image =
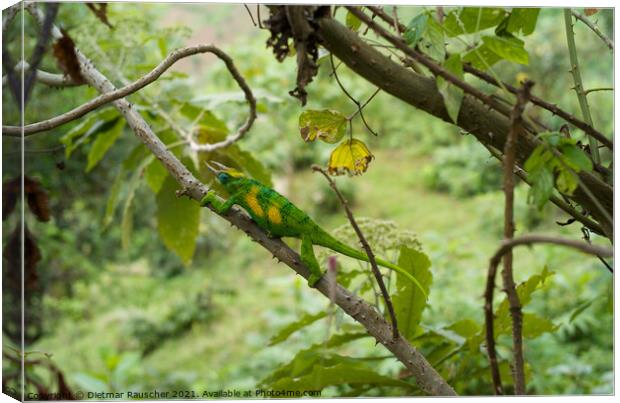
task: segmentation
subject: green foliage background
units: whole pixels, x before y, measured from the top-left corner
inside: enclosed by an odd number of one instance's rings
[[[40,224],[27,213],[26,220],[44,255],[38,269],[45,290],[42,304],[44,334],[30,349],[49,354],[76,390],[112,391],[192,389],[323,388],[323,396],[395,396],[420,394],[399,363],[356,325],[250,240],[190,201],[174,198],[175,184],[113,111],[107,108],[27,141],[26,149],[53,148],[62,141],[68,149],[46,154],[27,154],[26,174],[38,179],[49,193],[52,221]],[[369,135],[357,120],[353,127],[355,136],[364,140],[376,155],[365,176],[336,180],[349,198],[373,245],[383,255],[422,272],[431,297],[427,303],[391,278],[401,308],[400,315],[416,319],[406,334],[460,394],[489,394],[492,387],[483,348],[482,295],[488,260],[501,239],[503,198],[499,165],[480,144],[457,128],[416,110],[381,92],[363,112],[379,136]],[[239,91],[221,63],[207,55],[186,59],[159,81],[129,98],[164,141],[202,180],[211,181],[199,162],[212,157],[239,165],[249,174],[271,182],[325,227],[355,243],[332,191],[308,167],[314,163],[325,165],[333,145],[317,142],[305,144],[298,132],[298,117],[304,109],[286,93],[295,86],[295,57],[289,57],[280,65],[264,45],[268,34],[253,27],[243,7],[224,5],[182,5],[113,3],[108,11],[114,32],[101,23],[81,4],[62,4],[58,19],[86,55],[117,85],[142,76],[175,47],[210,40],[230,53],[258,99],[259,119],[238,147],[199,159],[173,143],[179,139],[161,116],[162,109],[185,128],[196,122],[208,142],[217,140],[239,125],[247,113]],[[515,251],[515,273],[526,294],[532,294],[526,308],[526,356],[529,392],[536,394],[612,393],[612,278],[597,260],[554,246]],[[541,9],[535,31],[525,42],[530,64],[499,62],[494,70],[512,84],[525,75],[536,82],[535,92],[569,110],[579,110],[567,72],[568,60],[560,9]],[[579,238],[579,226],[557,227],[566,217],[550,205],[539,211],[527,203],[527,187],[521,183],[516,190],[516,221],[518,234],[531,230]],[[576,32],[586,89],[612,85],[612,58],[595,36],[577,23]],[[36,85],[25,121],[34,122],[67,111],[96,95],[91,88],[55,89]],[[334,109],[348,116],[356,109],[333,81],[329,64],[323,58],[318,75],[308,89],[308,109]],[[369,268],[339,257],[343,282],[372,302],[375,294],[364,273]],[[613,133],[612,92],[595,92],[590,97],[595,125],[603,132]],[[502,321],[508,317],[505,304],[498,307],[499,351],[504,382],[509,382],[510,337]],[[357,99],[367,99],[375,88],[343,67],[338,70],[342,82]],[[14,176],[19,162],[14,141],[3,138],[3,181]],[[16,124],[17,114],[7,91],[3,91],[3,124]],[[428,10],[401,6],[399,16],[405,22]],[[601,28],[611,31],[612,13],[607,9],[598,13]],[[7,239],[16,217],[3,223],[3,242]],[[47,55],[41,68],[58,71],[53,58]],[[555,128],[561,121],[545,114],[537,116]],[[8,32],[13,50],[18,48],[16,27]],[[37,36],[32,21],[26,18],[26,35]],[[49,376],[35,368],[36,377]]]

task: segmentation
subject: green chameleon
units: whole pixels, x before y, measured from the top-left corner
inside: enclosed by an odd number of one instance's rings
[[[240,172],[213,161],[206,165],[231,195],[229,199],[224,202],[217,199],[216,193],[210,189],[200,202],[201,206],[211,205],[216,212],[223,215],[235,204],[244,208],[256,223],[272,237],[291,237],[301,239],[301,261],[312,271],[307,283],[313,288],[323,275],[313,250],[313,245],[319,245],[355,259],[368,262],[368,256],[363,252],[355,249],[337,240],[318,225],[303,211],[278,192],[264,185],[257,181],[246,177]],[[377,264],[400,273],[416,284],[426,297],[426,294],[419,282],[409,273],[400,267],[380,258],[376,258]]]

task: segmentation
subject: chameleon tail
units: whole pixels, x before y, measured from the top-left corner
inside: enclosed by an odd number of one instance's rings
[[[369,262],[369,259],[366,253],[351,247],[339,241],[326,232],[321,231],[317,239],[313,239],[313,243],[327,248],[334,251],[361,261]],[[375,260],[378,265],[400,273],[416,285],[425,297],[426,299],[428,296],[423,287],[416,278],[404,269],[379,257],[375,257]]]

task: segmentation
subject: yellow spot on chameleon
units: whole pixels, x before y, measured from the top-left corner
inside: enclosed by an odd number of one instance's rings
[[[275,224],[280,224],[282,220],[282,217],[277,207],[271,206],[268,211],[268,216],[270,221]]]
[[[263,216],[264,212],[259,203],[257,197],[258,191],[259,193],[259,188],[254,186],[246,196],[246,201],[249,207],[255,215],[259,216]]]

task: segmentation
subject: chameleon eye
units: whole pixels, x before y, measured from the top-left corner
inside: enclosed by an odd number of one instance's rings
[[[221,173],[218,175],[218,179],[222,182],[223,182],[227,181],[230,177],[230,175],[226,173]]]

